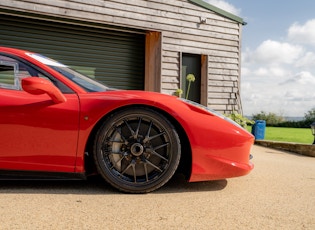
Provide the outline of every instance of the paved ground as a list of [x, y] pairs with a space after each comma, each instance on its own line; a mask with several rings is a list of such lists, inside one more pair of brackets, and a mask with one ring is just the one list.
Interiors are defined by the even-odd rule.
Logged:
[[0, 181], [0, 230], [7, 229], [128, 229], [266, 229], [315, 229], [315, 158], [290, 154], [254, 145], [253, 149], [255, 168], [252, 173], [244, 177], [212, 182], [192, 183], [186, 183], [179, 175], [160, 190], [146, 195], [131, 195], [119, 193], [109, 187], [105, 186], [102, 180], [97, 179], [87, 182], [83, 181], [53, 182]]

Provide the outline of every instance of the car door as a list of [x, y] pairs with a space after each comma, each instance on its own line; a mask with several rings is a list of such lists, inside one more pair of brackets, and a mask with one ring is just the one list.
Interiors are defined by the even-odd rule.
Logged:
[[50, 79], [25, 63], [11, 57], [0, 55], [0, 170], [26, 170], [60, 172], [74, 172], [75, 168], [78, 136], [79, 118], [79, 101], [78, 97], [74, 92], [65, 94], [66, 101], [62, 103], [55, 103], [48, 94], [33, 95], [26, 92], [21, 88], [21, 79], [28, 76], [40, 77]]

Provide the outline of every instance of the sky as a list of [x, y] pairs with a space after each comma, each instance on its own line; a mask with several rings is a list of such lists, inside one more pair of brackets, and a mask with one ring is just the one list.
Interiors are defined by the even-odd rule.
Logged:
[[280, 0], [253, 0], [249, 1], [243, 0], [203, 0], [224, 10], [243, 18], [247, 25], [243, 26], [241, 42], [242, 46], [241, 77], [241, 95], [244, 115], [249, 116], [259, 113], [262, 111], [288, 117], [304, 117], [306, 113], [315, 107], [315, 0], [309, 0], [290, 1]]

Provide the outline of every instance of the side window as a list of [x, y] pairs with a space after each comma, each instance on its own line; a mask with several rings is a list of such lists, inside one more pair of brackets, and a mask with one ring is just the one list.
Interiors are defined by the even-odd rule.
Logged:
[[14, 59], [4, 56], [0, 56], [0, 88], [13, 89], [20, 90], [21, 88], [20, 82], [22, 78], [29, 76], [30, 76], [30, 74], [25, 65]]
[[44, 78], [51, 81], [56, 87], [60, 89], [62, 93], [74, 93], [73, 91], [61, 82], [52, 77], [46, 76], [42, 73], [36, 69], [25, 63], [13, 58], [1, 55], [0, 56], [0, 89], [3, 88], [7, 89], [22, 90], [21, 85], [21, 79], [25, 78], [26, 77], [37, 77]]
[[13, 62], [8, 60], [0, 60], [0, 87], [3, 88], [13, 89], [17, 89], [16, 75], [17, 70], [16, 63]]

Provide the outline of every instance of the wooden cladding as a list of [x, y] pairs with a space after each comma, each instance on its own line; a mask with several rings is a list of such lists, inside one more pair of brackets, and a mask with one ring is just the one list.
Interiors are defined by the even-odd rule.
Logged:
[[[123, 28], [128, 31], [137, 30], [145, 32], [145, 69], [144, 86], [145, 90], [156, 91], [168, 94], [172, 94], [181, 87], [181, 53], [201, 55], [201, 74], [200, 103], [225, 113], [238, 109], [241, 113], [240, 93], [240, 48], [241, 32], [243, 23], [242, 19], [230, 15], [200, 0], [122, 0], [110, 0], [105, 1], [97, 0], [60, 0], [56, 1], [44, 0], [29, 0], [11, 1], [0, 1], [0, 12], [22, 14], [28, 14], [33, 18], [46, 16], [46, 20], [56, 20], [76, 24], [84, 24], [88, 29], [89, 25], [96, 28], [106, 26]], [[201, 19], [206, 19], [205, 23], [201, 23]]]

